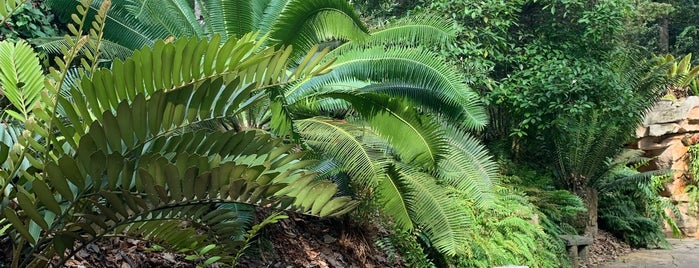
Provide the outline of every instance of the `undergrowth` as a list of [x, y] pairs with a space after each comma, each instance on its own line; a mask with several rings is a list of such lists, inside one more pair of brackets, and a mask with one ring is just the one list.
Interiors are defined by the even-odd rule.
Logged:
[[[599, 201], [599, 218], [600, 226], [633, 247], [644, 247], [651, 248], [660, 247], [664, 248], [668, 246], [662, 227], [663, 222], [669, 226], [676, 237], [681, 235], [677, 222], [681, 220], [679, 211], [670, 198], [661, 196], [660, 191], [664, 190], [664, 183], [671, 179], [670, 174], [660, 176], [651, 176], [646, 179], [637, 179], [622, 183], [617, 183], [612, 187], [600, 192]], [[628, 166], [622, 166], [613, 170], [605, 180], [610, 183], [625, 177], [629, 178], [640, 174], [636, 169], [644, 163]], [[635, 176], [641, 178], [644, 176]]]
[[493, 205], [492, 209], [486, 210], [480, 210], [474, 209], [464, 196], [464, 205], [474, 216], [469, 246], [466, 250], [467, 254], [450, 258], [448, 262], [457, 267], [489, 267], [507, 265], [526, 265], [530, 267], [568, 267], [570, 264], [566, 256], [563, 242], [554, 233], [548, 233], [543, 222], [548, 220], [545, 214], [541, 213], [536, 206], [531, 203], [528, 197], [516, 190], [512, 190], [510, 187], [496, 186], [496, 191], [499, 197]]
[[54, 21], [55, 16], [54, 16], [52, 11], [41, 1], [29, 1], [20, 6], [15, 13], [0, 30], [0, 40], [6, 40], [17, 41], [20, 39], [28, 39], [40, 37], [45, 37], [60, 36], [60, 33]]

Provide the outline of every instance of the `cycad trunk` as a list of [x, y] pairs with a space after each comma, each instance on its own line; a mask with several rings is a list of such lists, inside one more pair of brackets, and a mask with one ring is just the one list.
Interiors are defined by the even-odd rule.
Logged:
[[579, 196], [583, 200], [584, 204], [587, 209], [586, 217], [583, 219], [586, 221], [585, 224], [584, 235], [590, 237], [594, 238], [598, 231], [598, 194], [597, 189], [591, 186], [585, 185], [578, 187], [574, 190], [575, 194]]

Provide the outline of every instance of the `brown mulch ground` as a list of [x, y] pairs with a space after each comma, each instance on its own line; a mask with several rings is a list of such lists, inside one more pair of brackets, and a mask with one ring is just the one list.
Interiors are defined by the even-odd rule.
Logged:
[[360, 225], [347, 219], [329, 219], [321, 220], [301, 215], [291, 215], [290, 219], [285, 219], [267, 229], [267, 232], [254, 249], [250, 250], [240, 263], [239, 267], [317, 267], [321, 268], [330, 267], [402, 267], [397, 264], [389, 262], [385, 252], [379, 249], [374, 242], [374, 237], [380, 232], [374, 228]]
[[[374, 238], [379, 232], [376, 228], [369, 226], [362, 226], [347, 219], [327, 219], [321, 220], [303, 215], [291, 214], [290, 218], [266, 227], [257, 242], [250, 247], [239, 263], [238, 267], [401, 267], [401, 265], [389, 262], [386, 254], [375, 245]], [[126, 268], [159, 267], [177, 268], [184, 267], [195, 267], [196, 263], [185, 260], [185, 255], [154, 250], [152, 245], [145, 241], [123, 238], [111, 238], [104, 241], [88, 245], [67, 262], [65, 267], [75, 268], [104, 267]], [[7, 241], [0, 241], [9, 243], [0, 243], [0, 268], [11, 263], [11, 244]]]
[[599, 230], [597, 235], [594, 240], [593, 245], [589, 248], [587, 266], [585, 267], [596, 267], [597, 264], [610, 261], [622, 255], [624, 255], [634, 250], [627, 244], [605, 231]]

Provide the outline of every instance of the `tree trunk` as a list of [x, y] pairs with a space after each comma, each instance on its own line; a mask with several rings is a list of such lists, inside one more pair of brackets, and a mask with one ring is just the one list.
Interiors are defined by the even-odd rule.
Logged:
[[581, 186], [580, 188], [576, 189], [575, 194], [582, 198], [584, 204], [587, 209], [587, 215], [584, 220], [586, 220], [584, 234], [585, 236], [593, 238], [597, 235], [598, 229], [598, 192], [594, 187], [590, 186]]
[[660, 52], [665, 54], [669, 53], [669, 21], [667, 17], [668, 16], [663, 16], [663, 17], [659, 19], [659, 35], [658, 44], [660, 51]]

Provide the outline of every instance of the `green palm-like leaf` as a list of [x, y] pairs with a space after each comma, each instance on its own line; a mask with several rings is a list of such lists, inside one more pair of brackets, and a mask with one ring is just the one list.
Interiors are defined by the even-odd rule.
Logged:
[[404, 18], [392, 23], [387, 27], [371, 32], [368, 37], [360, 39], [354, 39], [341, 45], [334, 50], [336, 55], [340, 55], [357, 49], [368, 48], [376, 46], [407, 47], [428, 47], [432, 45], [439, 46], [447, 45], [455, 39], [456, 33], [452, 26], [452, 22], [448, 19], [426, 14]]
[[332, 157], [340, 166], [344, 170], [349, 174], [355, 183], [366, 189], [374, 188], [377, 184], [379, 180], [379, 174], [381, 174], [386, 164], [382, 159], [382, 151], [388, 148], [388, 144], [384, 142], [374, 133], [369, 129], [363, 129], [342, 121], [333, 120], [318, 118], [309, 118], [296, 121], [300, 133], [308, 145], [327, 156]]
[[[442, 111], [454, 122], [462, 122], [463, 126], [471, 130], [483, 129], [487, 122], [487, 116], [480, 102], [478, 95], [463, 83], [464, 78], [438, 57], [427, 51], [416, 49], [390, 49], [386, 50], [380, 47], [353, 50], [341, 55], [336, 55], [334, 50], [327, 55], [338, 56], [337, 60], [329, 66], [334, 72], [301, 82], [287, 89], [286, 95], [290, 103], [321, 90], [326, 85], [340, 84], [344, 81], [360, 80], [373, 82], [379, 85], [367, 90], [377, 89], [384, 93], [399, 97], [435, 96], [433, 100], [415, 99], [415, 103], [421, 103], [437, 112]], [[423, 90], [433, 92], [428, 94], [418, 92]], [[453, 107], [460, 107], [456, 111]], [[384, 82], [385, 86], [381, 87]]]
[[188, 1], [182, 0], [125, 0], [127, 4], [123, 6], [132, 16], [136, 18], [142, 23], [148, 25], [161, 25], [166, 28], [170, 36], [179, 37], [189, 36], [202, 37], [204, 33], [196, 18], [193, 10]]
[[[389, 173], [389, 178], [400, 190], [407, 206], [412, 220], [429, 238], [433, 246], [441, 252], [452, 256], [459, 252], [463, 246], [467, 244], [469, 231], [465, 227], [470, 225], [471, 221], [469, 215], [464, 212], [464, 208], [459, 205], [454, 194], [444, 187], [437, 185], [434, 178], [428, 174], [419, 172], [410, 167], [403, 165], [398, 165], [393, 172]], [[392, 211], [386, 211], [390, 216]], [[379, 192], [384, 190], [380, 187]], [[403, 217], [398, 214], [398, 218]]]
[[458, 130], [452, 127], [447, 127], [446, 135], [449, 146], [448, 152], [444, 158], [439, 162], [438, 172], [435, 172], [435, 176], [445, 183], [457, 189], [471, 198], [477, 205], [488, 206], [494, 201], [495, 197], [491, 190], [498, 180], [498, 166], [483, 144], [466, 132]]
[[226, 31], [230, 36], [241, 36], [249, 32], [256, 30], [253, 19], [254, 19], [254, 14], [253, 9], [256, 1], [221, 1], [220, 5], [223, 11], [223, 20]]
[[[81, 89], [71, 91], [72, 99], [61, 103], [62, 107], [68, 110], [67, 115], [80, 135], [88, 127], [83, 118], [92, 118], [102, 121], [102, 111], [117, 109], [117, 105], [123, 100], [133, 101], [138, 94], [150, 95], [158, 89], [184, 95], [167, 98], [182, 98], [180, 108], [174, 107], [168, 112], [177, 114], [155, 115], [154, 120], [166, 120], [164, 124], [189, 122], [197, 116], [220, 116], [236, 114], [229, 107], [248, 106], [252, 104], [244, 101], [252, 91], [294, 81], [324, 71], [324, 67], [308, 63], [296, 77], [291, 77], [285, 71], [288, 64], [288, 49], [284, 51], [276, 51], [271, 48], [256, 52], [263, 40], [255, 41], [256, 34], [249, 34], [239, 39], [229, 39], [224, 45], [219, 45], [217, 36], [210, 41], [184, 38], [171, 43], [158, 42], [152, 48], [147, 47], [134, 53], [133, 57], [124, 61], [116, 60], [110, 70], [103, 69], [93, 74], [93, 79], [84, 79], [81, 83]], [[190, 102], [189, 105], [202, 105], [203, 111], [210, 113], [198, 115], [188, 110], [182, 110], [191, 98], [200, 102]], [[174, 90], [184, 87], [203, 88], [199, 91]], [[244, 85], [251, 87], [241, 93], [235, 90]], [[219, 96], [217, 86], [224, 86], [224, 94]], [[260, 68], [269, 68], [266, 72], [258, 74]], [[319, 56], [308, 54], [307, 58]], [[202, 84], [205, 80], [210, 82]], [[134, 117], [134, 121], [140, 120]]]
[[219, 34], [225, 38], [240, 36], [252, 31], [259, 31], [263, 33], [268, 33], [270, 25], [263, 29], [260, 24], [263, 16], [271, 16], [278, 15], [285, 5], [286, 1], [271, 1], [267, 0], [251, 1], [234, 1], [212, 0], [204, 0], [201, 7], [206, 26], [210, 34]]
[[392, 99], [382, 95], [370, 94], [342, 91], [324, 92], [314, 96], [320, 98], [327, 97], [341, 99], [347, 101], [377, 133], [389, 142], [403, 162], [412, 164], [422, 167], [431, 167], [435, 165], [446, 149], [446, 144], [441, 134], [441, 129], [437, 123], [417, 114], [410, 104], [397, 99]]
[[368, 31], [359, 17], [352, 7], [347, 1], [341, 0], [290, 0], [286, 5], [279, 16], [274, 21], [273, 27], [270, 29], [271, 37], [275, 42], [285, 45], [292, 45], [300, 51], [305, 51], [314, 45], [318, 44], [323, 41], [333, 38], [339, 38], [345, 40], [361, 40], [367, 35]]
[[[209, 204], [236, 202], [278, 207], [321, 216], [331, 216], [345, 213], [357, 203], [346, 198], [335, 198], [336, 185], [326, 181], [313, 181], [314, 174], [302, 170], [311, 163], [285, 160], [276, 164], [254, 164], [256, 158], [240, 157], [233, 159], [210, 162], [209, 158], [194, 154], [180, 153], [173, 159], [153, 154], [145, 154], [136, 162], [118, 154], [110, 154], [107, 158], [110, 162], [106, 165], [94, 164], [104, 159], [95, 155], [105, 153], [99, 150], [93, 156], [92, 161], [83, 161], [65, 156], [56, 163], [48, 163], [46, 177], [42, 180], [35, 180], [33, 184], [37, 195], [20, 190], [19, 203], [22, 209], [17, 216], [14, 211], [5, 209], [4, 215], [28, 241], [41, 245], [43, 240], [33, 236], [27, 226], [34, 222], [46, 232], [55, 232], [59, 241], [74, 241], [76, 232], [86, 232], [77, 239], [86, 244], [109, 234], [118, 234], [125, 231], [134, 232], [136, 228], [143, 228], [149, 221], [184, 221], [197, 223], [197, 227], [209, 229], [207, 240], [219, 244], [221, 252], [233, 250], [241, 245], [240, 241], [229, 240], [240, 235], [240, 222], [235, 221], [235, 212], [226, 209], [211, 211]], [[279, 147], [268, 146], [265, 138], [252, 142], [244, 143], [244, 137], [256, 136], [254, 132], [234, 134], [234, 139], [241, 141], [236, 152], [241, 153], [247, 152], [260, 154], [265, 158], [275, 160]], [[38, 195], [47, 193], [50, 184], [67, 200], [98, 194], [99, 198], [87, 198], [88, 206], [78, 211], [61, 211], [56, 200], [48, 195]], [[190, 240], [187, 230], [178, 235], [162, 236], [162, 226], [151, 224], [142, 232], [147, 235], [160, 232], [159, 238], [176, 247], [195, 248], [197, 240]], [[49, 214], [75, 213], [76, 218], [54, 229], [42, 219]], [[28, 216], [31, 221], [27, 225], [16, 221], [19, 215]], [[93, 151], [94, 147], [88, 146], [79, 148], [78, 154]], [[298, 159], [299, 155], [288, 155], [284, 158]], [[51, 256], [53, 248], [47, 248], [46, 256]], [[68, 182], [76, 187], [67, 187]], [[287, 145], [282, 151], [290, 149]], [[84, 178], [93, 178], [92, 182]], [[75, 251], [69, 251], [69, 257]], [[314, 195], [307, 195], [312, 190]], [[100, 183], [104, 179], [106, 184]]]
[[[166, 38], [171, 36], [167, 28], [160, 24], [148, 24], [144, 23], [127, 11], [124, 7], [129, 4], [128, 0], [113, 0], [111, 8], [107, 16], [106, 24], [110, 26], [104, 29], [104, 35], [106, 39], [117, 43], [130, 49], [138, 49], [146, 45], [152, 45], [156, 40]], [[75, 7], [79, 4], [79, 0], [47, 0], [45, 3], [49, 5], [53, 11], [62, 17], [67, 18], [75, 12]], [[100, 0], [92, 2], [89, 10], [90, 14], [95, 14], [102, 2]], [[92, 18], [92, 16], [87, 17]]]
[[30, 112], [37, 104], [40, 98], [40, 93], [44, 89], [43, 80], [43, 73], [40, 66], [38, 56], [30, 46], [22, 40], [15, 44], [6, 41], [0, 42], [0, 86], [2, 93], [10, 102], [16, 110], [4, 109], [5, 113], [18, 120], [23, 122], [27, 119]]
[[[132, 50], [117, 43], [102, 39], [100, 48], [102, 59], [110, 61], [117, 59], [124, 59], [132, 55], [133, 51]], [[61, 48], [69, 46], [64, 37], [44, 37], [40, 38], [35, 38], [30, 40], [31, 43], [41, 50], [48, 53], [48, 54], [57, 55], [61, 54]], [[84, 54], [84, 50], [90, 50], [90, 52], [94, 54], [91, 47], [83, 47], [80, 52]]]

